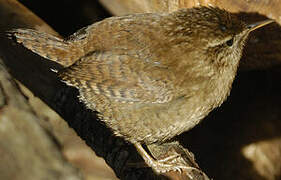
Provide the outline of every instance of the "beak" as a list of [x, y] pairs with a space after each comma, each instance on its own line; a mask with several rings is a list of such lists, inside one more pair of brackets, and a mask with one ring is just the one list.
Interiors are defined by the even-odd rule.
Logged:
[[274, 20], [269, 19], [267, 20], [266, 20], [255, 23], [247, 25], [248, 31], [249, 32], [253, 31], [259, 28], [269, 24], [275, 21], [272, 21]]

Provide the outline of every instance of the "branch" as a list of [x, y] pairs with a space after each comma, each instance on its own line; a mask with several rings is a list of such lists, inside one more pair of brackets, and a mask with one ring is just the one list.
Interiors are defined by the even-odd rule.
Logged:
[[3, 63], [2, 55], [0, 52], [0, 133], [0, 154], [1, 158], [0, 169], [0, 179], [16, 179], [14, 180], [27, 179], [33, 180], [42, 179], [52, 179], [56, 180], [63, 179], [69, 179], [78, 180], [82, 179], [77, 170], [70, 165], [63, 157], [58, 146], [53, 139], [38, 123], [39, 119], [32, 110], [23, 94], [19, 90], [17, 86], [6, 70], [6, 69]]

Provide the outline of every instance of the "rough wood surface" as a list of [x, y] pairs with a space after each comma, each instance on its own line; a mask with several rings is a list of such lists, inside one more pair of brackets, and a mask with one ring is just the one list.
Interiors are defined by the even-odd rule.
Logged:
[[26, 98], [19, 90], [17, 85], [8, 73], [3, 63], [2, 54], [0, 51], [0, 160], [0, 179], [13, 180], [29, 179], [30, 180], [47, 179], [60, 180], [64, 179], [67, 180], [80, 180], [82, 178], [78, 171], [69, 164], [63, 157], [59, 147], [54, 140], [39, 124], [39, 120], [33, 111], [30, 107]]
[[281, 1], [279, 0], [270, 0], [272, 1], [266, 0], [231, 0], [141, 0], [143, 1], [135, 0], [98, 0], [103, 4], [115, 15], [122, 15], [131, 13], [154, 12], [171, 12], [183, 8], [188, 8], [199, 5], [206, 6], [210, 5], [211, 6], [216, 6], [227, 10], [233, 12], [257, 12], [270, 18], [274, 19], [281, 24], [281, 11], [280, 13]]
[[[0, 160], [0, 179], [12, 179], [16, 180], [25, 179], [35, 180], [42, 179], [65, 179], [74, 180], [83, 179], [80, 173], [66, 161], [61, 153], [60, 147], [51, 135], [43, 128], [39, 125], [41, 120], [37, 117], [32, 108], [30, 107], [26, 98], [21, 92], [19, 88], [7, 71], [3, 61], [5, 54], [0, 50]], [[22, 19], [28, 19], [32, 21], [28, 22], [25, 22], [24, 25], [37, 24], [38, 27], [52, 33], [51, 28], [45, 24], [40, 24], [41, 20], [38, 18], [34, 18], [30, 19], [29, 17], [35, 15], [14, 1], [9, 1], [1, 0], [0, 23], [0, 29], [4, 30], [3, 27], [10, 28], [12, 24], [10, 19], [19, 26], [23, 25]], [[12, 17], [18, 16], [18, 18], [14, 18]]]

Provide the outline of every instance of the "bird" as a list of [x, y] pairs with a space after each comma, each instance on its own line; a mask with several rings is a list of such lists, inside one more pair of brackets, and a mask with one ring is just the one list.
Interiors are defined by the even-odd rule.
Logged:
[[232, 84], [234, 80], [246, 40], [250, 32], [274, 21], [269, 19], [251, 24], [247, 24], [232, 13], [216, 7], [200, 6], [187, 9], [182, 9], [168, 13], [142, 13], [111, 17], [83, 28], [67, 38], [63, 39], [46, 33], [30, 29], [15, 29], [10, 32], [16, 41], [35, 53], [45, 58], [61, 64], [64, 68], [57, 72], [58, 77], [66, 84], [79, 89], [79, 98], [87, 108], [98, 112], [99, 117], [112, 131], [117, 136], [123, 137], [127, 141], [133, 144], [148, 166], [158, 173], [168, 172], [173, 170], [184, 169], [184, 167], [171, 165], [166, 161], [162, 161], [153, 157], [144, 149], [143, 145], [160, 144], [182, 133], [191, 129], [195, 126], [214, 109], [220, 106], [226, 99], [230, 93]]

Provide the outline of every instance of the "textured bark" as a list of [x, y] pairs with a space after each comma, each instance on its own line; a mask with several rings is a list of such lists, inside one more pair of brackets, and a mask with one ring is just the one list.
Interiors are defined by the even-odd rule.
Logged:
[[130, 13], [157, 12], [171, 12], [183, 8], [188, 8], [199, 5], [206, 6], [216, 6], [227, 10], [233, 12], [256, 12], [274, 19], [281, 24], [280, 14], [281, 15], [280, 9], [281, 5], [280, 0], [270, 0], [272, 1], [264, 0], [258, 0], [254, 1], [248, 0], [249, 1], [239, 0], [180, 0], [145, 0], [141, 1], [137, 0], [98, 0], [103, 4], [113, 13], [117, 15], [122, 15]]
[[2, 57], [2, 53], [0, 51], [0, 160], [0, 179], [15, 180], [27, 179], [32, 180], [46, 179], [61, 180], [80, 180], [82, 178], [78, 171], [69, 164], [63, 157], [59, 147], [54, 140], [39, 124], [39, 119], [38, 118], [30, 107], [26, 98], [19, 90], [18, 87], [5, 68]]

